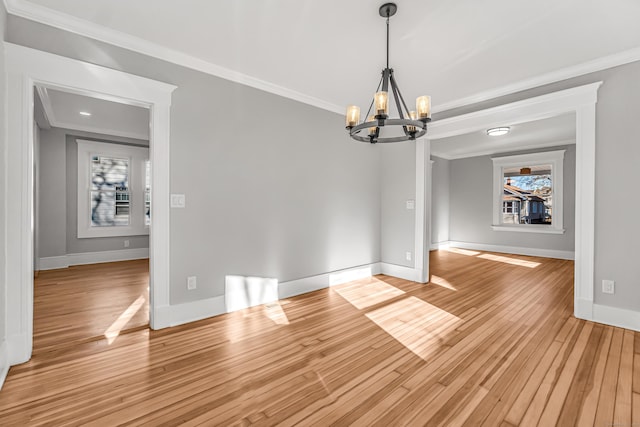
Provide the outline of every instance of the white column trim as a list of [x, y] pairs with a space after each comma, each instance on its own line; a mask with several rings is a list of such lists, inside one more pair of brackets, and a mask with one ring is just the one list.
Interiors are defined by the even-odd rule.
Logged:
[[14, 249], [7, 252], [7, 299], [7, 352], [10, 365], [26, 362], [31, 357], [33, 337], [33, 274], [32, 270], [33, 248], [32, 224], [33, 218], [33, 96], [35, 83], [42, 86], [127, 104], [150, 108], [151, 123], [150, 142], [153, 160], [159, 162], [152, 167], [152, 204], [153, 216], [151, 248], [152, 254], [152, 265], [150, 289], [151, 299], [150, 314], [151, 328], [165, 327], [167, 323], [157, 318], [160, 305], [169, 305], [169, 283], [169, 206], [168, 202], [169, 186], [169, 111], [171, 96], [175, 86], [126, 73], [5, 42], [8, 96], [7, 149], [7, 169], [4, 173], [7, 180], [7, 199], [20, 202], [7, 207], [7, 247]]
[[[576, 317], [588, 320], [594, 320], [594, 285], [595, 219], [595, 161], [597, 93], [602, 81], [585, 85], [483, 110], [432, 122], [429, 128], [429, 139], [436, 139], [459, 135], [507, 123], [514, 124], [551, 117], [566, 113], [576, 113], [576, 176], [575, 271], [574, 294], [575, 298], [574, 313]], [[416, 228], [416, 240], [419, 233]], [[605, 321], [608, 317], [599, 317]]]

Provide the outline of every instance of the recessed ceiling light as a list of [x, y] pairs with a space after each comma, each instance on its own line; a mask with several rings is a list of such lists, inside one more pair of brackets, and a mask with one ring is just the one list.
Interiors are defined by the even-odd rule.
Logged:
[[487, 135], [492, 136], [501, 136], [506, 134], [510, 132], [510, 127], [495, 127], [497, 128], [492, 128], [487, 130]]
[[83, 116], [90, 116], [93, 115], [89, 112], [84, 111], [80, 111], [79, 114]]

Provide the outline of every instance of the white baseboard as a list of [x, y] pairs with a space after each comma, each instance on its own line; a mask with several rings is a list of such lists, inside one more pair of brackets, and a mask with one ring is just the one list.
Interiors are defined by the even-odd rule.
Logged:
[[412, 281], [420, 282], [421, 271], [409, 267], [386, 263], [380, 263], [381, 267], [381, 273], [387, 275], [407, 280]]
[[448, 241], [442, 241], [444, 242], [431, 243], [430, 250], [433, 250], [446, 249], [450, 247], [450, 242]]
[[[227, 300], [224, 295], [211, 298], [159, 308], [155, 313], [153, 329], [161, 329], [165, 327], [175, 326], [215, 316], [239, 309], [236, 305], [227, 308]], [[380, 274], [380, 263], [373, 263], [323, 274], [281, 283], [277, 283], [277, 300], [303, 294], [347, 282]], [[268, 296], [266, 298], [250, 299], [250, 304], [245, 307], [259, 305], [275, 300]], [[260, 281], [265, 279], [269, 285], [273, 279], [250, 278]]]
[[464, 249], [503, 253], [521, 255], [532, 256], [570, 260], [574, 260], [575, 256], [573, 251], [568, 251], [545, 249], [522, 247], [498, 245], [476, 243], [453, 241], [449, 241], [447, 247], [454, 247]]
[[10, 367], [7, 343], [5, 340], [0, 343], [0, 391], [5, 381]]
[[576, 299], [574, 310], [575, 317], [586, 320], [640, 332], [640, 312], [593, 303], [592, 301]]
[[79, 265], [100, 263], [122, 261], [149, 258], [149, 248], [136, 248], [134, 249], [127, 249], [107, 251], [78, 253], [61, 256], [40, 258], [40, 270], [47, 270], [65, 268], [75, 265]]

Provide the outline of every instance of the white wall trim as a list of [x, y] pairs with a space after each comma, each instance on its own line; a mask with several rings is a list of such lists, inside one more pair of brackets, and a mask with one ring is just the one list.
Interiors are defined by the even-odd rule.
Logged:
[[9, 360], [8, 349], [6, 340], [3, 340], [0, 344], [0, 391], [4, 383], [8, 374], [9, 369], [10, 365]]
[[[447, 160], [452, 160], [475, 157], [492, 155], [504, 153], [511, 153], [514, 151], [513, 147], [501, 147], [499, 148], [475, 151], [458, 154], [436, 153], [432, 151], [432, 155]], [[543, 143], [522, 144], [517, 146], [518, 151], [539, 149], [560, 146], [571, 145], [575, 144], [575, 139], [566, 139], [568, 140], [551, 141]]]
[[513, 125], [557, 116], [562, 114], [576, 112], [580, 107], [595, 104], [597, 100], [597, 90], [602, 85], [601, 81], [523, 100], [449, 118], [431, 122], [429, 126], [429, 140], [437, 139], [460, 135], [509, 123]]
[[6, 0], [6, 4], [8, 13], [96, 40], [199, 71], [231, 81], [291, 99], [326, 110], [340, 114], [344, 114], [344, 107], [333, 104], [324, 100], [265, 81], [204, 60], [199, 58], [110, 28], [51, 9], [28, 2], [15, 0]]
[[[343, 283], [372, 276], [380, 273], [380, 263], [372, 263], [305, 278], [284, 282], [278, 284], [278, 298], [283, 299], [323, 289]], [[159, 321], [167, 326], [175, 326], [227, 313], [240, 308], [226, 306], [226, 295], [206, 299], [163, 307], [160, 311]], [[263, 305], [259, 302], [252, 305]]]
[[102, 263], [123, 261], [149, 258], [149, 248], [134, 248], [132, 249], [115, 250], [94, 252], [76, 253], [68, 254], [64, 256], [48, 257], [40, 258], [40, 270], [47, 270], [65, 268], [75, 265], [80, 265]]
[[492, 252], [520, 255], [570, 260], [574, 260], [575, 256], [573, 251], [554, 250], [548, 249], [511, 246], [487, 244], [468, 242], [451, 241], [444, 245], [440, 244], [444, 247], [451, 247], [472, 250]]
[[393, 264], [385, 263], [380, 263], [380, 270], [382, 274], [406, 280], [413, 281], [421, 283], [427, 283], [422, 281], [421, 282], [423, 272], [422, 270]]
[[78, 94], [149, 108], [151, 117], [150, 124], [150, 144], [152, 164], [152, 211], [154, 215], [151, 227], [150, 246], [151, 250], [150, 285], [150, 326], [156, 330], [155, 317], [157, 308], [169, 305], [169, 131], [171, 95], [176, 86], [5, 42], [8, 111], [7, 124], [7, 169], [4, 173], [7, 181], [7, 198], [17, 202], [8, 206], [6, 225], [7, 232], [6, 244], [13, 249], [7, 253], [7, 337], [22, 337], [16, 340], [8, 340], [11, 365], [29, 360], [32, 350], [33, 322], [33, 195], [34, 191], [33, 178], [33, 99], [35, 85], [59, 89]]
[[407, 279], [423, 283], [429, 282], [429, 253], [425, 249], [431, 238], [431, 227], [430, 214], [428, 221], [426, 213], [431, 211], [431, 196], [432, 168], [430, 158], [430, 141], [427, 139], [418, 139], [416, 142], [416, 171], [415, 194], [415, 228], [414, 251], [414, 275], [412, 279]]
[[593, 301], [585, 299], [575, 299], [575, 309], [576, 317], [594, 322], [606, 324], [626, 329], [640, 332], [640, 312], [593, 303]]
[[[7, 12], [12, 15], [24, 18], [96, 40], [143, 54], [232, 81], [340, 114], [344, 114], [344, 108], [335, 104], [223, 67], [201, 59], [89, 21], [25, 1], [13, 0], [5, 0]], [[632, 49], [561, 69], [499, 87], [477, 93], [473, 95], [434, 106], [433, 111], [440, 112], [484, 101], [563, 80], [622, 65], [640, 60], [640, 47]]]
[[633, 48], [628, 50], [596, 59], [572, 66], [568, 67], [510, 84], [477, 93], [471, 96], [462, 98], [441, 104], [437, 104], [433, 109], [434, 112], [440, 112], [481, 102], [511, 94], [584, 75], [634, 62], [640, 60], [640, 48]]
[[598, 91], [603, 82], [597, 82], [479, 111], [432, 122], [429, 135], [430, 139], [435, 139], [458, 135], [506, 123], [515, 124], [554, 116], [566, 113], [576, 113], [576, 167], [575, 262], [574, 296], [576, 301], [574, 315], [579, 318], [585, 318], [582, 301], [594, 301], [595, 219], [595, 184], [596, 106]]

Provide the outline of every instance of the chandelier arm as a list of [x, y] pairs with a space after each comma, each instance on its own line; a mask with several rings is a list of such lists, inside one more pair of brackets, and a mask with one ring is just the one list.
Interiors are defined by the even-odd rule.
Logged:
[[[396, 106], [400, 119], [404, 119], [404, 115], [401, 106], [399, 96], [399, 94], [401, 98], [401, 96], [397, 87], [395, 83], [395, 78], [394, 80], [393, 75], [392, 72], [390, 78], [391, 88], [392, 86], [393, 95]], [[410, 132], [408, 130], [406, 125], [402, 126], [405, 135], [410, 136]]]
[[404, 106], [407, 115], [411, 115], [409, 113], [410, 111], [407, 106], [395, 79], [392, 73], [391, 78], [392, 87], [396, 88], [398, 94], [403, 106]]
[[[375, 97], [374, 97], [371, 102], [368, 110], [366, 115], [365, 116], [364, 120], [368, 120], [366, 119], [368, 118], [374, 103], [375, 99]], [[382, 83], [383, 78], [382, 76], [377, 87], [376, 92], [378, 92]]]

